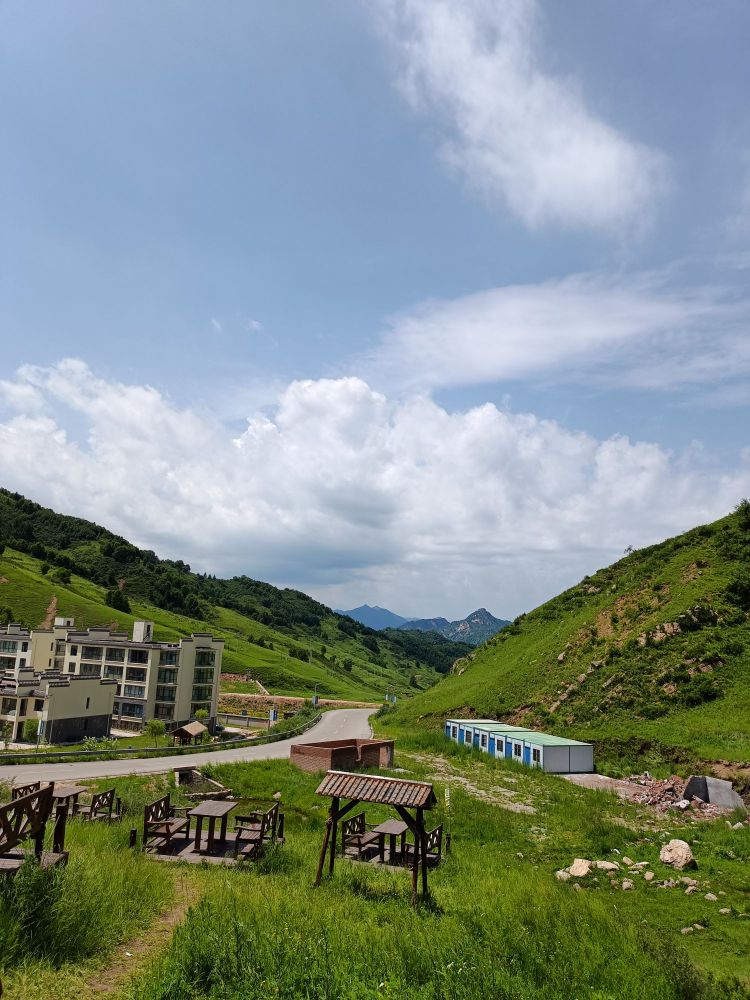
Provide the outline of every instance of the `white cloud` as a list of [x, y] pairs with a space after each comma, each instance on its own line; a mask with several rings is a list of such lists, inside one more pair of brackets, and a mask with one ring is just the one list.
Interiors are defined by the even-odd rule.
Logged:
[[220, 321], [216, 318], [212, 317], [210, 321], [212, 329], [215, 333], [220, 334], [223, 332], [223, 327]]
[[263, 324], [258, 320], [250, 317], [247, 321], [246, 326], [247, 330], [252, 333], [259, 332], [263, 330]]
[[668, 171], [666, 157], [618, 132], [589, 109], [577, 81], [545, 72], [538, 35], [539, 8], [535, 0], [379, 0], [381, 28], [398, 60], [400, 86], [414, 108], [431, 116], [443, 127], [442, 150], [444, 157], [486, 198], [502, 201], [531, 228], [548, 223], [603, 230], [639, 229], [650, 220], [654, 204], [666, 189]]
[[728, 289], [671, 287], [666, 274], [642, 273], [622, 276], [581, 274], [535, 284], [500, 287], [449, 301], [430, 301], [393, 318], [377, 349], [362, 361], [364, 372], [378, 383], [420, 390], [528, 378], [588, 380], [595, 376], [607, 382], [643, 388], [666, 388], [750, 372], [750, 299], [737, 297]]
[[[233, 437], [218, 423], [176, 407], [153, 388], [98, 379], [81, 361], [68, 361], [46, 368], [24, 368], [16, 375], [17, 401], [29, 387], [44, 400], [45, 411], [9, 414], [0, 423], [0, 456], [5, 485], [63, 511], [91, 518], [162, 554], [185, 558], [198, 568], [219, 573], [240, 572], [307, 590], [336, 606], [376, 602], [412, 614], [462, 614], [483, 603], [497, 614], [510, 615], [529, 607], [622, 552], [627, 544], [645, 544], [724, 513], [750, 489], [750, 454], [739, 457], [731, 471], [721, 471], [698, 453], [681, 460], [656, 445], [615, 437], [602, 441], [530, 415], [504, 412], [489, 404], [453, 414], [423, 396], [394, 402], [356, 377], [294, 382], [281, 393], [273, 417], [253, 415], [242, 435]], [[86, 433], [77, 441], [69, 430], [83, 423]]]

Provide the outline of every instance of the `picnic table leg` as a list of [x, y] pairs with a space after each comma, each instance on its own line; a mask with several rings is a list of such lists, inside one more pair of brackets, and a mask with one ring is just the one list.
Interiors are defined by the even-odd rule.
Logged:
[[63, 804], [57, 808], [53, 833], [53, 853], [62, 853], [64, 850], [66, 823], [68, 812], [67, 804]]
[[215, 831], [216, 817], [210, 816], [208, 822], [207, 847], [207, 853], [211, 854], [214, 847]]
[[203, 817], [197, 815], [196, 820], [195, 847], [195, 851], [197, 854], [200, 850], [200, 846], [202, 830]]
[[225, 842], [227, 834], [228, 813], [221, 818], [220, 837], [220, 842]]

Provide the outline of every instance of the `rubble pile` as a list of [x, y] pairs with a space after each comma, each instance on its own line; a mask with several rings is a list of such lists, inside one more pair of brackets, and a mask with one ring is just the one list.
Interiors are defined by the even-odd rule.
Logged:
[[684, 812], [688, 810], [698, 813], [705, 819], [717, 818], [727, 812], [728, 807], [708, 801], [698, 795], [691, 794], [689, 786], [694, 779], [685, 779], [674, 775], [665, 779], [655, 779], [648, 771], [641, 774], [631, 775], [628, 780], [633, 788], [632, 793], [627, 796], [632, 802], [651, 806], [662, 812], [674, 809]]

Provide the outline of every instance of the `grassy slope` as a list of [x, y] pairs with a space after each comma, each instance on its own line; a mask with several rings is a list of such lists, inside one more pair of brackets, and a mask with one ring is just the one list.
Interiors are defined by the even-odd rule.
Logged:
[[[320, 695], [347, 699], [381, 700], [387, 684], [405, 694], [409, 691], [404, 659], [399, 659], [391, 649], [383, 647], [377, 656], [370, 655], [361, 644], [337, 630], [334, 619], [323, 623], [323, 636], [310, 637], [301, 629], [283, 633], [229, 609], [217, 606], [210, 621], [194, 619], [131, 599], [131, 614], [113, 610], [104, 603], [105, 589], [74, 574], [69, 585], [54, 583], [40, 572], [41, 560], [8, 548], [0, 559], [0, 576], [8, 581], [0, 585], [0, 606], [9, 606], [20, 620], [32, 627], [41, 626], [53, 595], [57, 597], [57, 614], [75, 617], [77, 625], [86, 626], [112, 624], [129, 631], [137, 618], [154, 620], [157, 640], [173, 641], [193, 631], [208, 631], [225, 639], [224, 673], [248, 671], [273, 693], [283, 695], [310, 695], [316, 682]], [[304, 662], [288, 654], [291, 646], [309, 648], [314, 656], [311, 662]], [[274, 649], [263, 648], [246, 640], [249, 634], [273, 643]], [[434, 677], [432, 671], [422, 667], [417, 674], [429, 683]], [[346, 658], [353, 662], [351, 672], [340, 665]], [[326, 645], [326, 663], [321, 658], [321, 645]], [[254, 685], [247, 685], [247, 692], [258, 693]]]
[[[429, 821], [447, 823], [453, 834], [453, 853], [430, 878], [434, 905], [415, 912], [409, 906], [409, 874], [358, 868], [339, 861], [334, 878], [312, 889], [327, 803], [314, 795], [319, 776], [302, 773], [284, 761], [214, 767], [209, 772], [232, 788], [244, 805], [266, 801], [280, 791], [287, 822], [285, 848], [243, 871], [160, 865], [126, 849], [127, 829], [136, 824], [144, 802], [159, 795], [166, 777], [127, 778], [117, 783], [130, 814], [122, 825], [93, 831], [74, 822], [69, 829], [71, 856], [62, 903], [53, 910], [50, 934], [34, 933], [33, 914], [27, 914], [29, 939], [12, 951], [0, 948], [0, 970], [8, 998], [86, 1000], [95, 994], [84, 985], [96, 964], [169, 895], [161, 884], [135, 915], [122, 899], [119, 876], [109, 888], [106, 870], [127, 872], [140, 887], [146, 865], [158, 879], [171, 879], [178, 899], [188, 878], [205, 901], [190, 911], [165, 955], [116, 996], [149, 1000], [186, 1000], [198, 996], [223, 1000], [300, 996], [432, 1000], [483, 996], [525, 998], [626, 997], [659, 1000], [745, 996], [741, 988], [716, 991], [700, 978], [710, 973], [750, 981], [750, 831], [730, 831], [722, 820], [700, 826], [685, 817], [658, 817], [604, 794], [583, 790], [559, 779], [442, 744], [446, 755], [399, 753], [396, 763], [413, 777], [435, 780], [438, 804]], [[658, 861], [659, 846], [668, 835], [688, 839], [698, 860], [699, 893], [686, 897], [682, 886], [666, 890], [635, 876], [635, 888], [627, 893], [603, 875], [583, 881], [583, 892], [556, 881], [553, 873], [577, 857], [618, 859], [616, 852], [649, 862], [660, 881], [673, 873]], [[92, 891], [94, 910], [69, 944], [64, 935], [79, 878]], [[94, 938], [101, 900], [117, 909], [118, 923]], [[534, 814], [511, 812], [491, 800], [532, 805]], [[368, 822], [387, 817], [388, 811], [367, 806]], [[707, 929], [686, 937], [679, 930], [698, 922]], [[452, 786], [450, 816], [445, 812], [445, 784]], [[5, 924], [12, 929], [16, 909], [7, 906]], [[720, 895], [717, 903], [703, 899], [708, 890]]]
[[[599, 743], [600, 753], [632, 763], [650, 752], [657, 758], [744, 761], [750, 759], [750, 627], [749, 615], [727, 600], [726, 587], [747, 569], [750, 534], [733, 516], [632, 554], [522, 617], [455, 667], [453, 675], [400, 707], [388, 723], [395, 731], [408, 731], [417, 724], [425, 731], [436, 728], [447, 714], [465, 714], [506, 719]], [[652, 637], [657, 628], [695, 607], [702, 608], [681, 632], [655, 644]], [[646, 646], [637, 641], [646, 632]]]

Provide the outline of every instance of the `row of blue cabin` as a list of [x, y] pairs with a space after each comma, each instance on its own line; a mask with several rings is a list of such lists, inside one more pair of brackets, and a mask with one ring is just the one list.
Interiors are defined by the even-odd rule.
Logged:
[[498, 758], [506, 758], [553, 773], [586, 773], [594, 771], [594, 756], [592, 744], [527, 729], [494, 720], [478, 719], [448, 719], [445, 724], [445, 736], [458, 744], [476, 748]]

